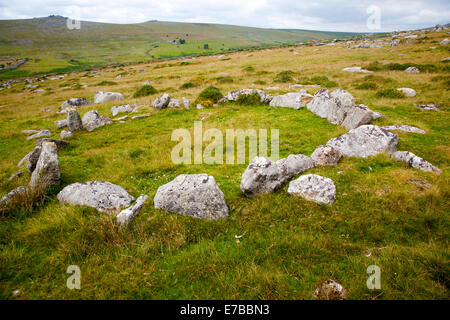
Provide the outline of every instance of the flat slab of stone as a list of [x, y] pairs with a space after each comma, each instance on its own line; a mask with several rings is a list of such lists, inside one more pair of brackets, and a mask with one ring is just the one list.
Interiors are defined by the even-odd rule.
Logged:
[[412, 133], [424, 134], [427, 133], [423, 130], [413, 126], [405, 125], [391, 125], [393, 126], [388, 126], [380, 127], [386, 130], [395, 131], [402, 131]]
[[118, 106], [113, 106], [111, 109], [112, 116], [115, 116], [119, 114], [120, 113], [128, 113], [133, 111], [133, 108], [128, 104], [124, 105]]
[[83, 106], [90, 105], [94, 104], [92, 102], [84, 98], [72, 98], [62, 103], [61, 108], [62, 111], [64, 111], [68, 108], [72, 107], [73, 108], [77, 108]]
[[165, 210], [170, 212], [192, 217], [212, 220], [228, 217], [228, 208], [226, 204], [224, 195], [217, 185], [214, 177], [204, 174], [182, 174], [170, 182], [158, 188], [157, 192], [154, 198], [154, 204], [155, 208]]
[[294, 195], [298, 195], [308, 200], [313, 201], [317, 203], [331, 205], [335, 201], [336, 197], [336, 188], [332, 180], [328, 178], [313, 174], [307, 174], [309, 175], [304, 175], [295, 180], [291, 181], [289, 184], [288, 193]]
[[76, 183], [66, 186], [57, 196], [60, 203], [65, 204], [91, 207], [101, 212], [114, 213], [119, 212], [122, 208], [127, 207], [135, 200], [126, 190], [119, 186], [106, 181], [89, 181], [91, 182]]
[[48, 137], [52, 135], [50, 131], [46, 129], [44, 130], [42, 130], [26, 138], [28, 140], [40, 138], [44, 137]]
[[332, 139], [327, 142], [327, 145], [331, 146], [340, 151], [343, 156], [364, 158], [382, 153], [391, 154], [396, 151], [396, 149], [398, 142], [398, 137], [396, 134], [381, 128], [375, 125], [364, 125], [352, 130], [347, 133], [338, 137]]
[[438, 174], [442, 172], [441, 170], [425, 160], [408, 151], [397, 151], [391, 155], [395, 160], [401, 161], [411, 166], [412, 167], [422, 171], [428, 172], [432, 172]]

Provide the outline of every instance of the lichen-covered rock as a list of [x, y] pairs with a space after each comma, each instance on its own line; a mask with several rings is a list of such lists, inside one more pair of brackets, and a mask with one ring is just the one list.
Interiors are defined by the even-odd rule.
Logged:
[[60, 170], [58, 157], [57, 148], [56, 144], [52, 142], [44, 142], [35, 168], [33, 171], [29, 185], [33, 189], [39, 187], [44, 190], [51, 186], [55, 186], [59, 185], [60, 181]]
[[365, 69], [360, 68], [362, 67], [348, 67], [343, 69], [342, 70], [342, 71], [356, 73], [371, 73], [373, 72]]
[[117, 101], [125, 99], [121, 93], [99, 91], [95, 93], [94, 98], [94, 102], [97, 103], [101, 103], [111, 101]]
[[120, 113], [128, 113], [133, 111], [132, 107], [128, 104], [124, 105], [118, 106], [113, 106], [111, 109], [112, 116], [115, 116], [119, 114]]
[[406, 97], [412, 97], [416, 96], [416, 94], [415, 90], [414, 90], [410, 88], [399, 88], [396, 90], [400, 91], [404, 93]]
[[373, 112], [365, 106], [361, 107], [362, 106], [355, 105], [355, 106], [347, 110], [345, 119], [344, 120], [341, 125], [347, 129], [348, 130], [354, 129], [362, 125], [369, 124], [373, 119]]
[[153, 101], [153, 107], [158, 109], [162, 109], [167, 107], [169, 105], [170, 99], [170, 95], [166, 93], [163, 94]]
[[27, 136], [27, 140], [35, 139], [38, 138], [47, 137], [51, 136], [51, 132], [49, 130], [45, 129], [46, 130], [42, 130], [28, 137]]
[[388, 126], [380, 127], [386, 130], [392, 131], [399, 130], [397, 131], [402, 131], [412, 133], [424, 134], [427, 133], [423, 130], [416, 127], [411, 126], [407, 125], [391, 125], [393, 126]]
[[266, 94], [263, 90], [255, 89], [241, 89], [237, 90], [233, 90], [227, 93], [227, 99], [230, 101], [235, 101], [238, 99], [239, 95], [252, 95], [256, 93], [260, 96], [260, 102], [262, 103], [266, 103], [271, 102], [266, 100], [267, 98]]
[[308, 200], [313, 201], [317, 203], [331, 205], [335, 201], [336, 197], [336, 188], [332, 180], [318, 175], [312, 174], [307, 174], [309, 175], [304, 175], [295, 180], [291, 181], [289, 184], [288, 193], [294, 195], [298, 195]]
[[269, 105], [275, 107], [287, 107], [295, 109], [298, 109], [302, 107], [306, 106], [306, 104], [312, 100], [313, 96], [309, 94], [304, 90], [302, 90], [299, 92], [287, 93], [283, 95], [273, 96], [272, 100], [271, 100]]
[[116, 216], [116, 220], [120, 226], [121, 225], [126, 226], [130, 224], [133, 219], [138, 215], [143, 206], [145, 202], [145, 200], [149, 197], [146, 195], [141, 195], [136, 201], [133, 205], [128, 208], [123, 210]]
[[83, 124], [80, 116], [77, 110], [73, 108], [68, 108], [67, 111], [67, 126], [69, 131], [72, 132], [80, 130], [84, 129], [83, 128]]
[[415, 74], [420, 73], [420, 71], [417, 67], [411, 66], [404, 70], [404, 72], [408, 73], [412, 73]]
[[348, 109], [354, 106], [353, 97], [347, 91], [338, 89], [332, 93], [327, 89], [320, 89], [314, 96], [311, 102], [307, 104], [307, 109], [319, 116], [327, 119], [331, 123], [336, 124], [340, 124], [344, 119], [347, 113]]
[[92, 105], [93, 103], [90, 101], [84, 98], [72, 98], [62, 103], [64, 104], [61, 105], [61, 110], [64, 111], [68, 108], [75, 108], [88, 105]]
[[269, 159], [264, 157], [255, 157], [244, 172], [241, 179], [240, 188], [245, 195], [252, 196], [262, 193], [270, 193], [279, 188], [286, 179], [277, 164]]
[[190, 100], [183, 97], [182, 100], [183, 105], [185, 109], [189, 109], [190, 107]]
[[111, 124], [112, 120], [108, 117], [102, 116], [99, 115], [97, 110], [92, 110], [88, 112], [83, 116], [82, 123], [86, 130], [90, 132], [97, 128], [101, 127], [107, 124]]
[[67, 127], [68, 123], [68, 120], [66, 119], [62, 119], [64, 120], [57, 120], [56, 119], [55, 124], [57, 128], [62, 128]]
[[180, 108], [181, 106], [180, 100], [178, 99], [171, 99], [168, 105], [169, 108]]
[[57, 196], [60, 203], [74, 205], [91, 207], [101, 212], [116, 213], [124, 207], [129, 206], [135, 199], [126, 190], [119, 186], [106, 181], [89, 181], [91, 182], [80, 183], [76, 183], [66, 186]]
[[329, 279], [329, 280], [322, 281], [318, 286], [314, 292], [314, 296], [320, 300], [345, 300], [346, 296], [346, 289], [340, 284], [337, 281]]
[[274, 162], [268, 158], [262, 157], [255, 157], [244, 172], [241, 179], [240, 188], [245, 195], [252, 196], [263, 193], [270, 193], [281, 187], [284, 182], [290, 179], [294, 176], [307, 170], [315, 166], [312, 159], [299, 153], [298, 155], [291, 155], [286, 158]]
[[286, 158], [278, 160], [276, 164], [281, 170], [283, 178], [285, 181], [290, 179], [294, 176], [301, 173], [314, 167], [314, 163], [312, 159], [302, 154], [298, 154], [296, 155], [290, 155]]
[[157, 192], [154, 198], [154, 202], [155, 208], [165, 210], [170, 212], [193, 217], [213, 220], [226, 217], [228, 216], [228, 210], [223, 193], [216, 184], [214, 177], [204, 174], [182, 174], [170, 182], [158, 188]]
[[65, 139], [73, 137], [73, 133], [70, 131], [66, 130], [62, 130], [60, 134], [61, 139]]
[[311, 158], [316, 166], [330, 166], [337, 165], [342, 156], [342, 154], [339, 150], [334, 148], [334, 147], [326, 145], [327, 146], [321, 145], [320, 144], [315, 150], [311, 156]]
[[29, 191], [27, 187], [23, 186], [21, 186], [14, 189], [7, 194], [3, 196], [0, 200], [0, 207], [4, 207], [8, 206], [11, 202], [15, 201], [16, 197], [25, 195], [28, 191]]
[[395, 160], [401, 161], [411, 166], [412, 167], [423, 171], [437, 173], [435, 174], [439, 174], [443, 171], [425, 160], [417, 156], [413, 153], [406, 151], [397, 151], [391, 155]]
[[340, 151], [343, 156], [351, 157], [353, 156], [363, 158], [376, 155], [380, 153], [392, 154], [396, 149], [398, 142], [398, 136], [395, 134], [379, 127], [375, 125], [364, 125], [352, 130], [347, 133], [338, 137], [332, 139], [327, 142], [327, 145], [331, 146]]

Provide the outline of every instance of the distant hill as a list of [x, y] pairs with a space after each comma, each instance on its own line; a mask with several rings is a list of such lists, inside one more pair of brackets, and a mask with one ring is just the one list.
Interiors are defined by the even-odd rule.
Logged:
[[60, 72], [84, 69], [89, 67], [123, 63], [132, 63], [160, 59], [225, 52], [254, 47], [266, 47], [292, 44], [314, 40], [319, 41], [358, 35], [357, 33], [315, 31], [290, 29], [267, 29], [219, 24], [166, 22], [156, 20], [135, 24], [116, 24], [82, 21], [79, 29], [68, 29], [67, 19], [58, 15], [49, 17], [19, 20], [0, 20], [0, 56], [8, 56], [31, 59], [17, 70], [3, 71], [14, 76], [25, 76], [42, 72]]

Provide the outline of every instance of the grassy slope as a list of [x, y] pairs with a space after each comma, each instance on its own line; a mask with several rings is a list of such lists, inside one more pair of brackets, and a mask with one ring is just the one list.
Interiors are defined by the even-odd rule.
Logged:
[[[244, 107], [231, 104], [217, 108], [198, 110], [142, 110], [153, 114], [148, 118], [118, 123], [90, 132], [77, 132], [67, 148], [59, 152], [63, 185], [49, 194], [45, 205], [30, 212], [20, 211], [0, 219], [0, 250], [1, 298], [12, 298], [12, 292], [18, 288], [21, 293], [15, 298], [115, 298], [208, 299], [212, 298], [261, 299], [310, 299], [317, 283], [324, 278], [334, 278], [345, 286], [351, 299], [448, 299], [449, 273], [448, 231], [449, 227], [449, 76], [440, 60], [450, 54], [447, 48], [429, 50], [444, 34], [429, 34], [427, 42], [387, 48], [349, 50], [338, 46], [294, 48], [300, 53], [296, 56], [289, 48], [229, 54], [230, 60], [222, 61], [213, 56], [193, 59], [189, 65], [148, 64], [120, 69], [107, 69], [83, 79], [83, 73], [68, 75], [64, 80], [43, 82], [41, 87], [56, 86], [46, 93], [28, 93], [19, 86], [1, 93], [0, 118], [0, 189], [3, 194], [29, 180], [28, 174], [10, 184], [6, 179], [17, 170], [16, 164], [34, 145], [19, 132], [23, 129], [50, 128], [56, 138], [60, 135], [52, 122], [63, 117], [55, 113], [61, 103], [70, 97], [81, 96], [92, 99], [96, 90], [122, 91], [128, 103], [149, 104], [158, 95], [137, 99], [130, 98], [136, 89], [147, 79], [158, 89], [169, 92], [173, 97], [194, 99], [206, 85], [216, 85], [225, 93], [230, 89], [248, 87], [258, 80], [277, 86], [284, 92], [288, 92], [288, 83], [271, 83], [279, 71], [292, 70], [299, 82], [314, 76], [325, 76], [353, 94], [357, 101], [385, 114], [386, 118], [375, 120], [376, 125], [405, 124], [414, 125], [427, 130], [427, 135], [399, 133], [399, 150], [410, 150], [444, 170], [440, 176], [412, 169], [383, 155], [366, 159], [345, 158], [336, 167], [311, 169], [308, 173], [316, 173], [333, 179], [337, 188], [337, 200], [330, 208], [290, 196], [286, 193], [287, 184], [277, 192], [252, 199], [245, 198], [238, 187], [245, 165], [173, 165], [170, 159], [172, 130], [179, 128], [192, 129], [194, 120], [204, 119], [203, 128], [276, 128], [280, 130], [280, 157], [298, 153], [310, 155], [316, 146], [346, 131], [305, 110], [260, 106]], [[223, 192], [230, 209], [230, 217], [219, 221], [205, 221], [154, 210], [152, 199], [158, 187], [182, 173], [207, 173], [214, 176]], [[90, 180], [106, 180], [124, 186], [134, 197], [147, 193], [151, 197], [129, 230], [120, 230], [114, 223], [114, 217], [99, 213], [92, 209], [60, 205], [54, 195], [68, 183]], [[342, 67], [365, 65], [373, 61], [432, 64], [440, 69], [434, 73], [406, 74], [401, 71], [377, 71], [375, 81], [380, 89], [390, 87], [412, 87], [419, 93], [416, 97], [399, 99], [375, 98], [375, 90], [357, 90], [354, 86], [364, 81], [365, 75], [341, 72]], [[82, 274], [82, 290], [67, 290], [65, 269], [71, 264], [80, 265]], [[382, 290], [371, 291], [366, 288], [366, 268], [373, 264], [380, 266], [382, 273]], [[423, 112], [412, 105], [420, 102], [438, 103], [442, 112]], [[193, 78], [204, 80], [200, 87], [180, 91], [179, 86]], [[59, 87], [78, 82], [90, 84], [88, 89], [63, 91]], [[95, 106], [102, 115], [110, 115], [111, 102]], [[226, 74], [234, 83], [222, 84], [213, 79]], [[102, 87], [94, 85], [103, 80], [113, 80], [118, 85]], [[129, 73], [121, 79], [115, 80], [115, 76], [124, 71]], [[245, 66], [254, 66], [255, 72], [242, 71]], [[234, 235], [243, 235], [238, 244]], [[82, 107], [81, 114], [93, 108]], [[53, 109], [50, 114], [43, 112], [45, 108]]]
[[[89, 22], [82, 22], [80, 30], [67, 30], [65, 19], [60, 17], [19, 20], [6, 20], [0, 21], [0, 55], [27, 57], [33, 59], [18, 70], [0, 73], [0, 77], [25, 76], [40, 72], [57, 72], [64, 69], [81, 70], [87, 65], [98, 66], [115, 63], [147, 61], [160, 58], [166, 58], [229, 51], [227, 50], [254, 46], [274, 46], [282, 44], [321, 39], [330, 39], [351, 35], [351, 33], [340, 33], [298, 30], [287, 30], [265, 29], [215, 24], [160, 22], [151, 22], [124, 25]], [[186, 44], [177, 46], [167, 42], [181, 37], [186, 40]], [[210, 46], [207, 51], [203, 47], [206, 42]]]

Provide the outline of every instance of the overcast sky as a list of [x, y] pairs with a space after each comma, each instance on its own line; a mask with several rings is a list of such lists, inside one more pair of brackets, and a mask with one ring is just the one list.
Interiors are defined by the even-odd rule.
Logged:
[[[376, 1], [326, 0], [321, 1], [303, 0], [161, 0], [75, 0], [68, 1], [61, 0], [0, 0], [0, 19], [19, 19], [48, 16], [52, 14], [92, 21], [118, 23], [137, 23], [155, 19], [167, 21], [219, 23], [270, 28], [291, 28], [338, 31], [385, 31], [415, 29], [432, 26], [436, 24], [445, 24], [450, 22], [450, 0], [394, 1], [380, 0]], [[379, 29], [374, 30], [367, 27], [367, 20], [372, 21], [373, 27], [377, 12], [373, 7], [379, 8], [380, 18]], [[374, 11], [366, 12], [371, 6]]]

